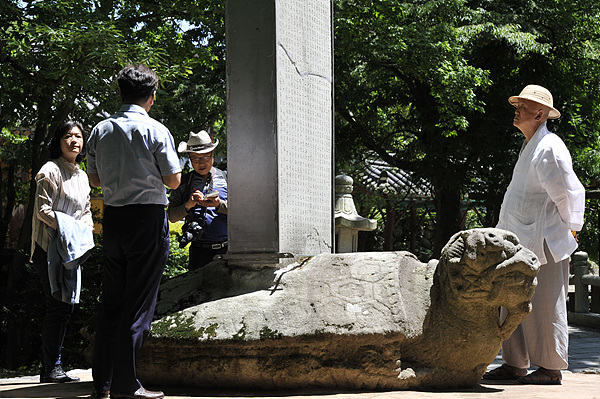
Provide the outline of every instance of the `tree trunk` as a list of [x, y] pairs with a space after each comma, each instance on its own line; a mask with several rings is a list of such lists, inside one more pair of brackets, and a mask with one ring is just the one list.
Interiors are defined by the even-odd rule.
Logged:
[[435, 183], [435, 190], [436, 218], [436, 223], [433, 258], [439, 258], [443, 247], [453, 235], [460, 230], [461, 215], [460, 210], [460, 193], [459, 184], [443, 184]]
[[388, 200], [386, 203], [386, 216], [384, 228], [384, 238], [383, 251], [392, 251], [394, 243], [394, 237], [393, 235], [396, 222], [396, 216], [395, 211], [393, 207]]
[[7, 170], [7, 179], [5, 184], [2, 176], [3, 172], [0, 175], [0, 192], [6, 191], [6, 200], [4, 209], [2, 211], [2, 217], [0, 223], [0, 253], [3, 253], [5, 246], [9, 225], [11, 221], [16, 198], [15, 183], [15, 162], [14, 160], [9, 163]]

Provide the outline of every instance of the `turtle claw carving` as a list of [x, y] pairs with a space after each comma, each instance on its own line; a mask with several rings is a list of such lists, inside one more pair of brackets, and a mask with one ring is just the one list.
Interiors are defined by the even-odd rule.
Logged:
[[527, 315], [531, 312], [532, 306], [530, 302], [526, 301], [517, 306], [511, 308], [507, 308], [508, 315], [505, 320], [501, 324], [500, 319], [498, 324], [500, 331], [500, 335], [503, 341], [509, 338], [513, 332]]

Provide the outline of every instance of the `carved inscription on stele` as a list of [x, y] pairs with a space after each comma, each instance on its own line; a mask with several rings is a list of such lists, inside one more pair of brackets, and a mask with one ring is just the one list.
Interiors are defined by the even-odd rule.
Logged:
[[301, 254], [312, 254], [331, 251], [332, 211], [331, 190], [333, 179], [333, 116], [332, 39], [330, 2], [321, 0], [277, 2], [277, 115], [279, 215], [280, 250]]

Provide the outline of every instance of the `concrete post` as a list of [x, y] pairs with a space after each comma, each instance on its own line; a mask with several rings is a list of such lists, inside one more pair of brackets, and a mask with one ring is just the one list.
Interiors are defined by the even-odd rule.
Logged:
[[587, 252], [579, 251], [574, 254], [572, 263], [573, 267], [575, 292], [574, 299], [574, 312], [581, 313], [589, 313], [589, 298], [588, 285], [583, 283], [582, 279], [589, 271], [589, 266], [587, 261], [588, 257]]

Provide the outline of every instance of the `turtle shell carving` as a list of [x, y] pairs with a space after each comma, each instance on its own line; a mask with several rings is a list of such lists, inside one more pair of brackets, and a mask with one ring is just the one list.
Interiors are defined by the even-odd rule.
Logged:
[[[281, 389], [319, 387], [349, 389], [442, 389], [472, 386], [477, 383], [498, 352], [502, 342], [530, 312], [530, 300], [535, 288], [539, 262], [532, 252], [522, 247], [513, 233], [497, 229], [474, 229], [456, 233], [446, 245], [439, 260], [424, 263], [408, 252], [322, 254], [276, 271], [260, 289], [256, 272], [266, 277], [265, 272], [229, 269], [225, 262], [214, 262], [202, 269], [172, 280], [161, 287], [159, 319], [155, 322], [138, 364], [139, 378], [160, 385], [177, 384], [207, 387]], [[507, 307], [509, 315], [501, 325], [498, 319], [499, 306]], [[191, 307], [189, 298], [199, 298], [198, 291], [203, 293], [202, 301]]]

